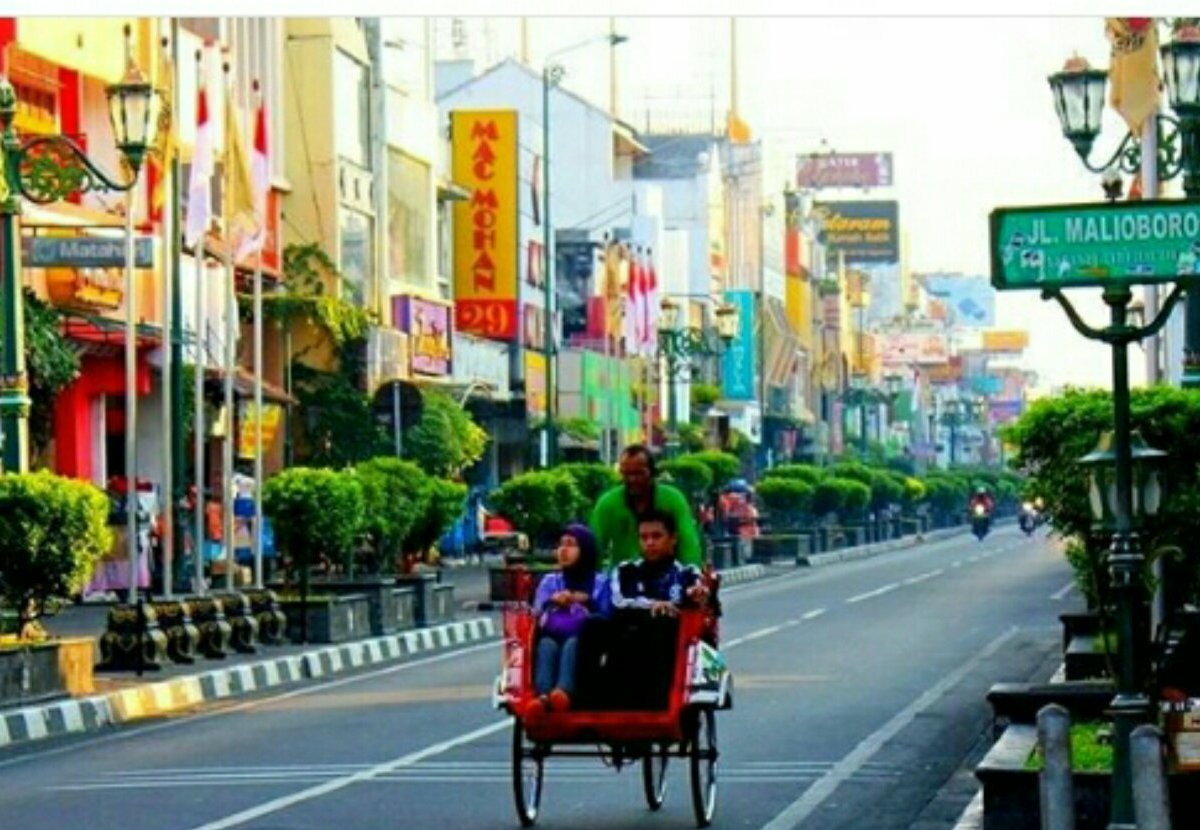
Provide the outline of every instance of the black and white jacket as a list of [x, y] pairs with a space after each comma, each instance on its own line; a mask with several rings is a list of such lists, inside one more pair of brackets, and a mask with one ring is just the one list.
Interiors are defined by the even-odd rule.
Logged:
[[701, 573], [695, 566], [680, 564], [675, 558], [664, 562], [651, 562], [641, 558], [617, 565], [611, 578], [612, 606], [617, 609], [646, 609], [656, 602], [667, 601], [679, 606], [687, 604], [687, 591], [701, 581]]

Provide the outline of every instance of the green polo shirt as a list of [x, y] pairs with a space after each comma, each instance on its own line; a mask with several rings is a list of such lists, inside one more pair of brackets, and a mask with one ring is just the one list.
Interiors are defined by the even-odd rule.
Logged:
[[[637, 520], [627, 501], [625, 487], [622, 485], [609, 490], [599, 498], [588, 523], [597, 541], [599, 560], [603, 567], [610, 568], [624, 561], [635, 559], [641, 555]], [[682, 564], [702, 566], [702, 552], [699, 534], [690, 506], [681, 491], [671, 485], [656, 483], [654, 490], [654, 508], [672, 514], [677, 523], [677, 558]]]

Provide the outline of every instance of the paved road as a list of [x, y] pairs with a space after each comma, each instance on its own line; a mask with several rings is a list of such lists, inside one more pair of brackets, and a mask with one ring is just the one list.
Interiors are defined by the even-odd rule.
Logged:
[[[966, 536], [870, 560], [796, 573], [727, 590], [724, 646], [737, 678], [736, 708], [719, 716], [721, 789], [716, 827], [776, 830], [899, 830], [928, 825], [928, 805], [978, 739], [986, 713], [982, 698], [992, 681], [1028, 678], [1043, 668], [1056, 640], [1056, 615], [1074, 599], [1062, 593], [1071, 576], [1061, 556], [1043, 541], [1029, 541], [1009, 528], [980, 543]], [[509, 725], [488, 707], [489, 685], [499, 664], [496, 644], [486, 644], [190, 716], [63, 743], [0, 759], [0, 828], [119, 830], [372, 830], [408, 828], [483, 830], [515, 826], [508, 780]], [[667, 805], [660, 815], [646, 815], [636, 769], [615, 775], [592, 760], [551, 759], [540, 826], [597, 830], [639, 827], [684, 828], [693, 826], [682, 764], [671, 769]]]

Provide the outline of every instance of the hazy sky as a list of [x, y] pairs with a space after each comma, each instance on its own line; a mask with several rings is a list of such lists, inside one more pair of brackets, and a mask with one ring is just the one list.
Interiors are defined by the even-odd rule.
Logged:
[[[765, 139], [771, 164], [766, 177], [768, 191], [780, 187], [795, 153], [816, 150], [823, 139], [840, 151], [893, 151], [901, 225], [909, 236], [909, 266], [913, 270], [988, 273], [988, 212], [995, 206], [1100, 200], [1099, 179], [1085, 171], [1059, 129], [1046, 78], [1076, 51], [1100, 68], [1109, 64], [1103, 18], [933, 18], [751, 18], [738, 21], [740, 109], [756, 135]], [[704, 114], [715, 95], [718, 116], [727, 108], [730, 88], [728, 18], [619, 18], [616, 28], [631, 39], [619, 48], [618, 79], [622, 114], [640, 128], [646, 103]], [[1057, 306], [1041, 302], [1035, 294], [1002, 294], [998, 306], [998, 325], [1030, 328], [1032, 340], [1026, 360], [1047, 385], [1067, 382], [1108, 385], [1109, 351], [1076, 335]], [[545, 54], [608, 30], [608, 18], [534, 18], [528, 22], [529, 58], [537, 67]], [[608, 49], [598, 44], [566, 56], [567, 85], [604, 106], [609, 100]], [[491, 22], [486, 34], [493, 60], [518, 49], [520, 27], [513, 18]], [[1110, 113], [1095, 152], [1110, 154], [1123, 134], [1121, 122]], [[1089, 320], [1102, 321], [1105, 312], [1096, 291], [1075, 292]], [[477, 19], [469, 24], [470, 49], [476, 53], [487, 45]], [[1134, 349], [1131, 362], [1135, 381], [1143, 376], [1141, 351]], [[444, 39], [449, 25], [443, 18], [437, 27]]]

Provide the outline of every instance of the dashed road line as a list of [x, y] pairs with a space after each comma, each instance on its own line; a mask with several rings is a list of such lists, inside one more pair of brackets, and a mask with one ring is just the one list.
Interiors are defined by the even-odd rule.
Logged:
[[1066, 599], [1066, 597], [1077, 587], [1073, 581], [1067, 584], [1061, 589], [1050, 596], [1050, 599], [1056, 601], [1061, 601]]
[[901, 583], [891, 583], [879, 588], [857, 595], [846, 600], [846, 604], [854, 604], [865, 600], [871, 598], [882, 595], [901, 587]]

